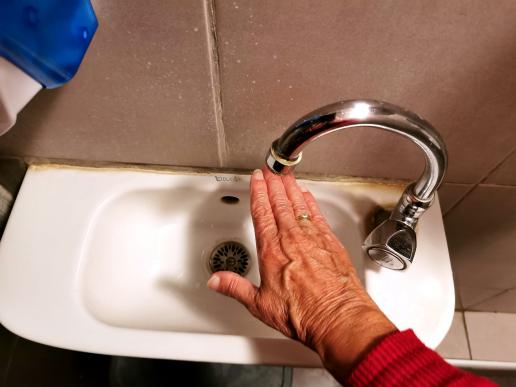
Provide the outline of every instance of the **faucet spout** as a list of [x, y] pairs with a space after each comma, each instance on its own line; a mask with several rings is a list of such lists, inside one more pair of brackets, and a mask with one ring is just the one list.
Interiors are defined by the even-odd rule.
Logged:
[[420, 177], [406, 188], [390, 218], [373, 230], [366, 240], [364, 246], [369, 256], [379, 265], [393, 269], [402, 270], [412, 263], [416, 248], [415, 227], [420, 216], [431, 205], [435, 192], [442, 182], [447, 166], [447, 156], [446, 147], [440, 135], [429, 123], [410, 111], [388, 103], [374, 100], [349, 100], [328, 105], [314, 111], [303, 117], [287, 129], [282, 136], [274, 141], [267, 156], [266, 164], [273, 173], [286, 173], [294, 168], [302, 159], [302, 152], [308, 143], [332, 132], [349, 128], [366, 126], [385, 130], [396, 133], [413, 141], [423, 151], [425, 158], [425, 168]]

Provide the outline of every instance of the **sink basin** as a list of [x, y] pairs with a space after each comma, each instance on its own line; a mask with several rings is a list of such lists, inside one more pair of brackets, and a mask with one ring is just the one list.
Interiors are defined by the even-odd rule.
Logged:
[[[46, 165], [29, 167], [0, 246], [0, 322], [14, 332], [32, 340], [59, 347], [108, 354], [189, 360], [257, 364], [261, 363], [319, 366], [320, 362], [316, 355], [298, 343], [286, 338], [252, 317], [241, 304], [208, 290], [205, 284], [210, 275], [210, 262], [217, 247], [237, 244], [250, 280], [258, 285], [260, 281], [252, 222], [249, 211], [249, 176], [218, 173], [147, 171], [134, 169], [84, 168]], [[387, 315], [401, 329], [412, 328], [429, 347], [436, 347], [450, 328], [454, 307], [454, 290], [448, 253], [438, 200], [422, 218], [417, 229], [419, 246], [412, 266], [406, 272], [397, 272], [377, 267], [363, 254], [361, 244], [372, 226], [373, 215], [381, 208], [391, 209], [404, 189], [403, 185], [356, 180], [324, 181], [305, 180], [304, 184], [313, 192], [335, 233], [348, 249], [358, 272], [369, 293]]]
[[[150, 188], [125, 192], [108, 200], [97, 213], [91, 224], [84, 251], [81, 289], [86, 308], [98, 319], [110, 325], [132, 328], [171, 331], [244, 335], [250, 337], [282, 337], [280, 334], [255, 319], [238, 303], [208, 289], [205, 285], [211, 273], [209, 262], [212, 251], [222, 243], [235, 241], [247, 248], [250, 258], [248, 278], [257, 285], [260, 281], [252, 221], [250, 215], [248, 181], [247, 177], [238, 184], [213, 184], [213, 180], [197, 177], [172, 188]], [[362, 237], [349, 213], [328, 199], [321, 201], [321, 205], [343, 242], [359, 250]], [[360, 250], [354, 251], [356, 259], [355, 265], [361, 271], [363, 262]]]

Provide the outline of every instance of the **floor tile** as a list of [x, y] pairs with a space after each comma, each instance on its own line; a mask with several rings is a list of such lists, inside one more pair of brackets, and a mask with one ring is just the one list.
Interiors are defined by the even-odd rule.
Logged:
[[469, 341], [473, 360], [482, 360], [499, 361], [516, 362], [516, 314], [484, 312], [465, 312], [465, 318]]
[[292, 387], [336, 387], [341, 386], [325, 369], [321, 368], [294, 368], [293, 374]]
[[437, 347], [437, 352], [443, 357], [451, 359], [470, 359], [467, 339], [462, 312], [455, 312], [451, 327], [447, 335], [441, 344]]

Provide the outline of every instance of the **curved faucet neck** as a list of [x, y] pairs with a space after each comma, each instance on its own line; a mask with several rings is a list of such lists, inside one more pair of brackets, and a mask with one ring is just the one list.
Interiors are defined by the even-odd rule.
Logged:
[[280, 173], [292, 168], [301, 161], [301, 152], [308, 143], [320, 137], [335, 131], [350, 128], [367, 126], [381, 129], [399, 134], [409, 139], [416, 144], [423, 150], [425, 158], [425, 168], [422, 174], [414, 183], [412, 189], [412, 194], [418, 199], [425, 202], [432, 199], [434, 193], [442, 182], [447, 165], [447, 154], [445, 144], [436, 130], [426, 121], [409, 111], [388, 103], [374, 100], [351, 100], [331, 104], [310, 113], [299, 120], [287, 129], [282, 136], [273, 143], [267, 162], [268, 166], [273, 172]]
[[413, 113], [391, 104], [372, 100], [351, 100], [328, 105], [305, 116], [288, 128], [282, 136], [273, 142], [266, 161], [269, 168], [276, 173], [285, 173], [301, 161], [302, 151], [308, 143], [322, 136], [335, 131], [360, 126], [374, 127], [396, 133], [410, 139], [423, 150], [425, 158], [425, 168], [421, 176], [406, 188], [389, 218], [379, 225], [369, 234], [364, 243], [364, 248], [373, 261], [382, 266], [397, 270], [403, 270], [411, 264], [415, 254], [417, 242], [415, 228], [420, 216], [431, 206], [435, 192], [443, 180], [447, 165], [447, 155], [445, 145], [439, 134], [430, 124]]

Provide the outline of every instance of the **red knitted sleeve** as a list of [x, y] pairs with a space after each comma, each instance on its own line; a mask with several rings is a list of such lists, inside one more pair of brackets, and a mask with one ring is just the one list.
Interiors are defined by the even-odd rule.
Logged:
[[393, 333], [385, 338], [368, 353], [356, 367], [349, 378], [349, 384], [353, 386], [471, 386], [494, 386], [496, 385], [487, 379], [465, 372], [449, 364], [439, 355], [434, 351], [426, 347], [416, 336], [412, 330]]

